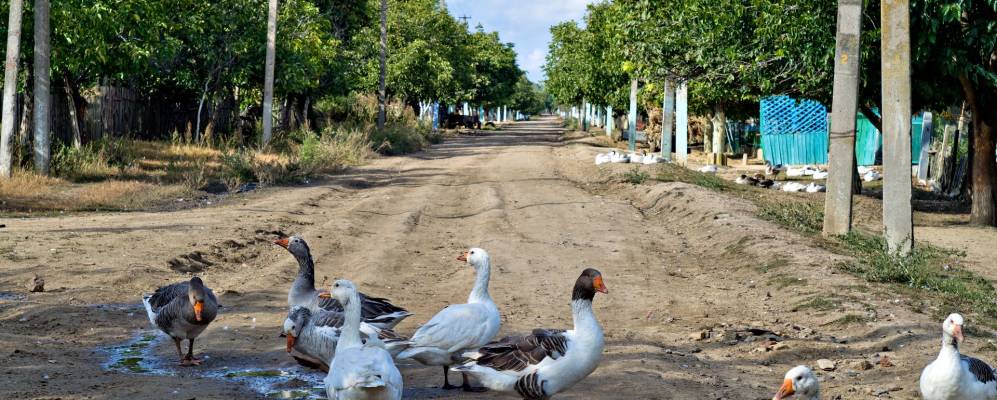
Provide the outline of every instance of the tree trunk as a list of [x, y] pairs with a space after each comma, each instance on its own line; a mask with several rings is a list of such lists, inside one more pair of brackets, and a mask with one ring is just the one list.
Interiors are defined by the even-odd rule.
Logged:
[[285, 96], [281, 110], [281, 114], [280, 123], [281, 131], [285, 133], [289, 131], [290, 117], [290, 113], [292, 106], [292, 100], [290, 95]]
[[[997, 176], [997, 161], [995, 161], [995, 145], [994, 130], [997, 125], [997, 118], [992, 114], [994, 109], [987, 107], [988, 92], [979, 93], [973, 83], [965, 76], [959, 76], [972, 115], [973, 133], [971, 142], [972, 146], [970, 153], [971, 179], [971, 196], [972, 200], [970, 222], [977, 225], [997, 226], [997, 209], [995, 205], [994, 189]], [[996, 99], [997, 94], [990, 94]]]
[[716, 103], [714, 107], [713, 119], [712, 123], [713, 127], [713, 141], [714, 163], [718, 165], [724, 165], [724, 154], [726, 150], [726, 124], [727, 122], [724, 105], [721, 103]]
[[15, 121], [16, 109], [17, 77], [21, 28], [21, 20], [23, 8], [23, 0], [10, 0], [8, 24], [2, 105], [2, 114], [0, 114], [0, 178], [10, 178], [12, 170], [12, 152], [11, 143], [16, 127]]
[[384, 129], [386, 120], [386, 109], [387, 105], [386, 90], [386, 68], [387, 46], [387, 20], [388, 4], [387, 0], [380, 0], [380, 49], [379, 64], [380, 68], [378, 90], [378, 105], [377, 128]]
[[203, 85], [202, 94], [199, 101], [198, 106], [196, 118], [195, 133], [195, 142], [200, 143], [202, 137], [201, 132], [201, 117], [203, 110], [204, 104], [206, 100], [208, 92], [208, 89], [211, 79], [210, 77]]
[[65, 72], [63, 76], [64, 82], [64, 88], [67, 100], [67, 107], [69, 112], [70, 126], [72, 130], [72, 142], [73, 148], [78, 149], [82, 147], [82, 137], [77, 110], [76, 101], [76, 92], [75, 85]]
[[302, 121], [302, 128], [306, 130], [311, 130], [313, 125], [310, 117], [311, 113], [311, 100], [309, 95], [304, 98], [304, 103], [301, 109]]
[[269, 0], [268, 5], [268, 17], [265, 62], [265, 77], [263, 107], [263, 130], [262, 143], [264, 146], [268, 144], [272, 138], [272, 129], [273, 125], [272, 116], [274, 76], [275, 52], [277, 13], [277, 0]]
[[51, 86], [50, 59], [51, 48], [50, 43], [50, 0], [35, 0], [34, 7], [34, 77], [33, 82], [34, 104], [33, 116], [34, 124], [34, 144], [33, 159], [36, 172], [45, 175], [49, 175], [50, 169], [51, 145]]

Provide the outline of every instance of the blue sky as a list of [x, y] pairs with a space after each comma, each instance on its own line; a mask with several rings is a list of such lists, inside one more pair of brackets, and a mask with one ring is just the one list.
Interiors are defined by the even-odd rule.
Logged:
[[595, 2], [591, 0], [446, 0], [447, 6], [454, 17], [469, 16], [468, 24], [472, 29], [479, 23], [483, 25], [486, 31], [498, 31], [502, 42], [514, 42], [520, 68], [526, 71], [530, 80], [536, 82], [544, 79], [542, 67], [544, 63], [550, 38], [549, 27], [565, 20], [580, 20], [585, 12], [587, 4]]

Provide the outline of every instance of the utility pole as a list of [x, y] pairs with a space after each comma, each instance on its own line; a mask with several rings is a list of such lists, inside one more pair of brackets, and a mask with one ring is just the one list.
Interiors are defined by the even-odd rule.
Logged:
[[638, 81], [636, 77], [632, 78], [630, 92], [630, 102], [628, 132], [628, 149], [632, 152], [636, 151], [636, 136], [637, 114], [637, 101]]
[[847, 234], [851, 228], [852, 210], [853, 176], [856, 172], [854, 165], [855, 130], [858, 101], [862, 0], [839, 0], [838, 5], [836, 44], [829, 153], [829, 171], [824, 209], [823, 236], [842, 235]]
[[913, 248], [911, 166], [911, 85], [909, 0], [884, 0], [881, 4], [882, 46], [881, 58], [882, 80], [882, 93], [883, 159], [884, 163], [883, 210], [884, 234], [890, 252], [905, 255]]
[[265, 66], [265, 78], [263, 108], [263, 131], [262, 144], [267, 145], [272, 137], [272, 133], [273, 123], [272, 119], [273, 111], [273, 94], [275, 59], [276, 25], [277, 19], [277, 0], [269, 0], [268, 5], [268, 19], [266, 45]]

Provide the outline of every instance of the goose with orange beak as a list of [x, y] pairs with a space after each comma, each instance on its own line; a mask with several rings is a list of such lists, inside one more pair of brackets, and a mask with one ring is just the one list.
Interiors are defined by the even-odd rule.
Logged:
[[601, 273], [593, 268], [588, 268], [578, 277], [573, 288], [571, 306], [574, 323], [573, 330], [545, 329], [534, 329], [530, 335], [508, 337], [484, 346], [475, 351], [464, 354], [470, 361], [451, 369], [473, 376], [486, 387], [493, 390], [516, 393], [525, 400], [546, 400], [555, 394], [566, 390], [592, 373], [600, 362], [604, 345], [603, 331], [593, 311], [592, 302], [596, 293], [609, 293]]
[[963, 329], [964, 319], [962, 315], [954, 313], [947, 317], [943, 323], [942, 345], [938, 357], [923, 370], [919, 384], [921, 396], [925, 400], [946, 400], [967, 399], [992, 400], [997, 399], [997, 374], [991, 366], [979, 359], [961, 354], [958, 346], [964, 339]]
[[[315, 265], [308, 245], [303, 238], [296, 235], [275, 240], [274, 244], [284, 248], [295, 257], [299, 267], [297, 276], [288, 293], [288, 307], [303, 306], [316, 313], [322, 310], [343, 313], [343, 306], [325, 291], [320, 291], [315, 288]], [[394, 305], [384, 298], [371, 297], [361, 293], [361, 300], [362, 314], [365, 323], [379, 328], [390, 329], [412, 314], [403, 308]]]
[[772, 400], [782, 400], [795, 396], [803, 400], [820, 400], [820, 391], [819, 382], [811, 369], [805, 366], [801, 365], [789, 370], [786, 374], [782, 385]]
[[476, 273], [475, 283], [469, 295], [467, 303], [447, 306], [416, 331], [409, 343], [410, 347], [398, 355], [398, 359], [413, 359], [424, 365], [442, 366], [444, 374], [443, 389], [462, 389], [466, 391], [481, 391], [482, 388], [471, 387], [465, 374], [462, 386], [450, 385], [448, 378], [449, 367], [462, 361], [461, 353], [476, 349], [490, 342], [498, 332], [500, 327], [500, 313], [488, 290], [490, 275], [490, 256], [484, 249], [473, 248], [457, 257], [475, 269]]
[[[172, 338], [183, 366], [200, 365], [203, 361], [194, 357], [193, 352], [194, 341], [216, 317], [219, 306], [216, 298], [211, 290], [207, 288], [199, 277], [194, 277], [190, 281], [176, 283], [157, 289], [153, 294], [143, 296], [143, 302], [150, 322]], [[185, 356], [180, 348], [182, 340], [188, 340], [188, 350]]]

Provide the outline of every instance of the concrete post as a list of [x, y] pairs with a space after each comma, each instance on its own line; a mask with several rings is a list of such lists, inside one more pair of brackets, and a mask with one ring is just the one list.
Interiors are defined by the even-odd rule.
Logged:
[[852, 208], [852, 184], [853, 176], [856, 172], [853, 166], [855, 155], [854, 151], [856, 115], [858, 102], [862, 0], [839, 0], [838, 11], [834, 76], [829, 154], [829, 166], [822, 232], [824, 236], [841, 235], [847, 234], [851, 230]]
[[671, 161], [672, 145], [672, 132], [674, 112], [675, 102], [675, 97], [674, 88], [671, 81], [666, 79], [664, 82], [664, 95], [662, 117], [661, 153], [664, 161]]
[[881, 4], [882, 48], [881, 57], [882, 83], [882, 109], [884, 178], [883, 187], [883, 208], [884, 234], [890, 252], [907, 255], [913, 247], [911, 168], [911, 87], [909, 0], [884, 0]]
[[628, 127], [628, 149], [632, 152], [636, 151], [636, 138], [637, 102], [638, 80], [634, 77], [631, 82], [630, 95], [630, 103]]
[[682, 83], [677, 86], [676, 96], [676, 160], [684, 165], [687, 161], [688, 147], [688, 93], [686, 83]]

